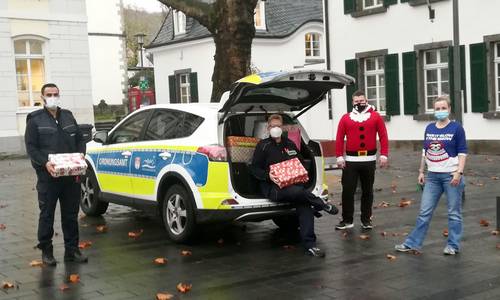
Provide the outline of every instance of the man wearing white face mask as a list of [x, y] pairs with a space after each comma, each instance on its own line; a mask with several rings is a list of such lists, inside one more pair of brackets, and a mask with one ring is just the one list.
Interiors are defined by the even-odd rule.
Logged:
[[79, 209], [80, 187], [79, 178], [74, 176], [53, 177], [54, 165], [48, 161], [48, 155], [56, 153], [79, 153], [84, 154], [86, 150], [85, 142], [75, 119], [70, 111], [60, 108], [59, 89], [55, 84], [49, 83], [42, 87], [41, 92], [44, 103], [44, 108], [33, 112], [28, 115], [25, 136], [26, 149], [37, 175], [37, 189], [40, 212], [38, 230], [38, 248], [42, 250], [42, 260], [44, 264], [51, 266], [57, 265], [53, 253], [52, 239], [54, 232], [53, 227], [55, 210], [58, 199], [60, 203], [61, 220], [64, 237], [65, 253], [64, 262], [87, 262], [87, 258], [78, 250], [79, 237], [77, 216]]
[[281, 115], [275, 114], [268, 117], [268, 128], [270, 137], [262, 140], [257, 144], [250, 169], [255, 178], [259, 180], [262, 194], [266, 197], [273, 201], [291, 203], [295, 205], [299, 220], [300, 233], [303, 244], [308, 255], [319, 257], [325, 257], [324, 251], [316, 247], [316, 236], [314, 232], [314, 212], [321, 210], [333, 215], [338, 213], [338, 209], [332, 204], [325, 203], [322, 199], [316, 196], [307, 190], [301, 185], [293, 185], [280, 189], [277, 184], [279, 179], [269, 172], [269, 166], [290, 159], [297, 158], [302, 161], [303, 160], [294, 142], [283, 136], [282, 131], [283, 120]]

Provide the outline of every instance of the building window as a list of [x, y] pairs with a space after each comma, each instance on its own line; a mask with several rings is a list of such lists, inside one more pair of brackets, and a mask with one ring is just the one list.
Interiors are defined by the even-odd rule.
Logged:
[[255, 28], [258, 30], [266, 30], [265, 15], [265, 2], [263, 1], [258, 1], [258, 2], [256, 6], [254, 14], [254, 18]]
[[39, 106], [43, 106], [40, 89], [45, 81], [45, 61], [43, 52], [44, 42], [39, 40], [31, 39], [19, 39], [14, 41], [14, 48], [18, 98], [19, 106], [22, 107]]
[[495, 78], [496, 86], [495, 90], [496, 98], [496, 111], [500, 111], [500, 42], [499, 42], [495, 44], [495, 56], [494, 60], [495, 70]]
[[383, 0], [363, 0], [363, 10], [370, 9], [378, 7], [382, 7], [383, 5]]
[[180, 74], [179, 77], [179, 82], [180, 102], [183, 103], [189, 103], [191, 99], [190, 90], [190, 85], [189, 74]]
[[307, 33], [305, 36], [305, 53], [306, 57], [320, 57], [320, 37], [321, 37], [319, 33]]
[[379, 56], [377, 57], [370, 57], [364, 59], [364, 83], [366, 96], [369, 104], [374, 105], [381, 114], [385, 114], [386, 109], [385, 88], [384, 56]]
[[423, 53], [424, 61], [423, 70], [424, 76], [425, 98], [425, 113], [433, 112], [433, 102], [438, 96], [445, 95], [449, 95], [449, 81], [448, 58], [448, 48], [442, 48], [440, 49], [435, 49], [426, 51]]
[[174, 34], [176, 35], [185, 34], [186, 32], [186, 17], [184, 13], [180, 11], [174, 11], [173, 15], [174, 19]]

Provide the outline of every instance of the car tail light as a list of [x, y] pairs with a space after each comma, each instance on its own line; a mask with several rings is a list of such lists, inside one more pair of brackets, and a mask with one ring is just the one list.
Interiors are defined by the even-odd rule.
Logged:
[[221, 204], [222, 205], [238, 205], [239, 203], [234, 199], [226, 199], [222, 201]]
[[203, 146], [198, 148], [196, 152], [204, 154], [208, 156], [209, 160], [214, 161], [227, 161], [227, 152], [225, 147], [218, 145], [206, 145], [208, 146]]

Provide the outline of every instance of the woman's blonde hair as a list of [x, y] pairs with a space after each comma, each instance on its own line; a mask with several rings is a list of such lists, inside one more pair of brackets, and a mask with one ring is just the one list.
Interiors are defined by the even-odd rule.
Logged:
[[441, 102], [443, 101], [447, 102], [448, 109], [449, 108], [451, 108], [451, 102], [449, 96], [445, 95], [441, 95], [443, 96], [438, 96], [433, 102], [433, 108], [437, 102]]

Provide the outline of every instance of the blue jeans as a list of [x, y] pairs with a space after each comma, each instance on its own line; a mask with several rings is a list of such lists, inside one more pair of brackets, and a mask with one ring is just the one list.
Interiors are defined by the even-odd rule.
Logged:
[[429, 225], [434, 211], [444, 191], [447, 197], [448, 217], [448, 245], [457, 251], [460, 250], [460, 242], [462, 234], [462, 196], [465, 184], [462, 176], [459, 186], [452, 186], [450, 183], [453, 176], [449, 173], [444, 173], [428, 172], [426, 177], [419, 215], [417, 219], [415, 228], [408, 236], [403, 244], [413, 249], [420, 250], [428, 230]]

